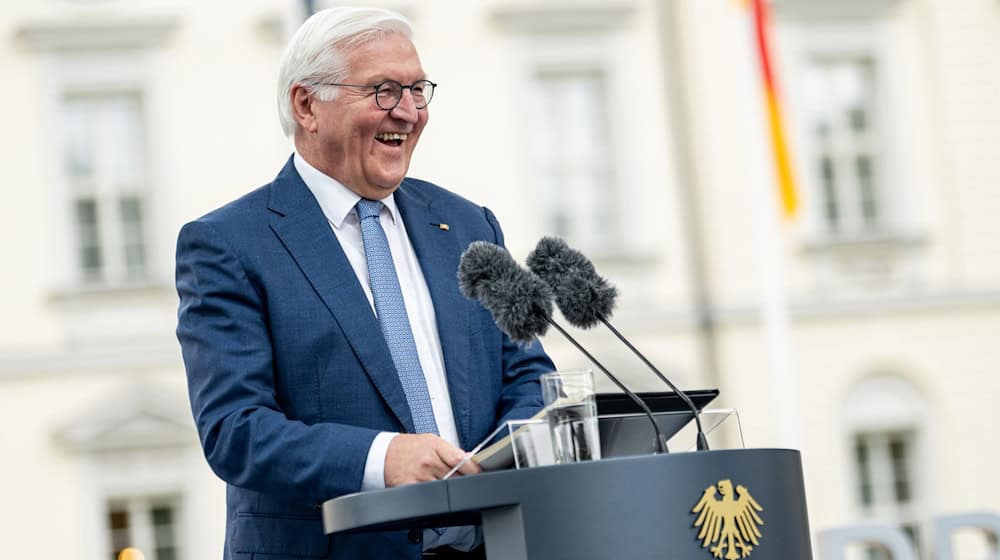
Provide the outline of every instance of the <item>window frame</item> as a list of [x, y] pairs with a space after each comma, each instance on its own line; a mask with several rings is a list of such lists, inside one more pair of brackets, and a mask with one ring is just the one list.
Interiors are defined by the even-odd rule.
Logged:
[[[820, 121], [804, 118], [801, 127], [810, 129], [807, 133], [812, 146], [811, 163], [805, 173], [817, 187], [814, 191], [816, 198], [813, 209], [821, 228], [831, 236], [865, 236], [881, 233], [884, 228], [885, 199], [883, 195], [884, 177], [881, 172], [885, 163], [878, 140], [881, 125], [874, 109], [866, 104], [866, 129], [862, 134], [850, 129], [846, 112], [840, 111], [833, 115], [837, 121], [828, 129], [826, 142], [816, 141], [815, 127]], [[864, 101], [877, 105], [878, 98], [876, 62], [864, 55], [851, 56], [837, 55], [830, 57], [819, 55], [811, 58], [808, 72], [813, 73], [823, 68], [826, 80], [832, 78], [830, 73], [839, 71], [839, 67], [848, 67], [868, 74], [871, 97]], [[869, 175], [873, 186], [874, 219], [870, 223], [865, 214], [861, 180], [855, 166], [865, 156], [876, 172]], [[833, 189], [827, 188], [827, 168], [831, 173]], [[831, 198], [835, 211], [831, 220]], [[826, 164], [820, 172], [816, 169], [822, 164]]]
[[[901, 129], [897, 124], [906, 118], [902, 110], [894, 100], [899, 99], [898, 53], [893, 48], [895, 30], [891, 22], [878, 18], [838, 19], [834, 20], [786, 18], [778, 21], [778, 35], [784, 57], [781, 61], [791, 119], [790, 123], [796, 149], [793, 155], [797, 168], [801, 170], [801, 185], [806, 203], [802, 218], [803, 231], [813, 247], [870, 241], [881, 241], [898, 236], [902, 239], [912, 215], [906, 195], [907, 186], [911, 184], [906, 164], [909, 148], [897, 131]], [[810, 129], [810, 117], [801, 100], [805, 98], [805, 77], [813, 60], [839, 60], [862, 59], [871, 61], [873, 98], [870, 118], [873, 128], [870, 138], [876, 157], [873, 174], [879, 217], [877, 228], [867, 231], [863, 227], [853, 225], [862, 223], [860, 204], [852, 204], [850, 210], [857, 217], [847, 221], [851, 226], [837, 232], [826, 225], [822, 179], [817, 170], [819, 149]], [[839, 198], [854, 201], [859, 193], [840, 193]]]
[[[933, 479], [933, 457], [930, 446], [934, 438], [931, 411], [926, 400], [916, 384], [903, 375], [879, 373], [864, 376], [855, 383], [843, 401], [841, 428], [841, 455], [848, 502], [846, 515], [853, 519], [915, 527], [918, 532], [917, 550], [930, 550], [929, 525], [923, 512], [935, 510], [936, 495], [930, 483]], [[907, 503], [895, 502], [892, 488], [876, 489], [877, 483], [893, 482], [891, 459], [887, 443], [892, 436], [901, 434], [908, 438], [910, 444], [909, 479], [911, 496]], [[877, 442], [876, 457], [869, 457], [869, 468], [873, 475], [873, 504], [863, 504], [859, 490], [862, 484], [855, 445], [860, 437]], [[891, 499], [879, 502], [878, 498], [887, 493]]]
[[[148, 249], [149, 243], [149, 228], [147, 224], [149, 217], [147, 160], [145, 103], [141, 93], [134, 90], [118, 90], [108, 89], [97, 92], [90, 91], [82, 92], [74, 88], [62, 92], [60, 99], [60, 111], [68, 111], [72, 102], [90, 106], [89, 111], [99, 117], [116, 103], [132, 105], [139, 135], [139, 175], [135, 178], [139, 183], [129, 188], [110, 185], [105, 168], [100, 162], [103, 158], [97, 155], [98, 164], [91, 176], [97, 178], [89, 190], [80, 190], [74, 179], [65, 172], [66, 163], [64, 158], [62, 168], [67, 189], [66, 202], [70, 206], [69, 218], [75, 228], [79, 226], [79, 206], [81, 202], [90, 201], [95, 208], [96, 228], [101, 265], [98, 277], [88, 278], [86, 266], [78, 244], [69, 250], [72, 254], [70, 266], [75, 274], [73, 282], [82, 287], [110, 287], [126, 285], [142, 285], [148, 283], [149, 267]], [[142, 273], [133, 278], [128, 262], [127, 227], [123, 205], [126, 200], [138, 201], [138, 236], [143, 254]], [[66, 158], [66, 136], [61, 136], [64, 145], [58, 157]]]
[[173, 548], [175, 552], [175, 560], [184, 557], [181, 535], [183, 516], [183, 502], [181, 494], [152, 494], [108, 495], [104, 503], [105, 545], [107, 549], [106, 559], [120, 551], [114, 550], [112, 532], [108, 518], [114, 508], [128, 512], [130, 540], [127, 546], [139, 548], [149, 560], [162, 560], [159, 556], [157, 544], [156, 527], [152, 511], [157, 506], [168, 506], [173, 513], [172, 528]]
[[[634, 49], [648, 47], [630, 33], [636, 14], [635, 8], [630, 6], [590, 6], [586, 7], [553, 7], [539, 10], [522, 7], [498, 7], [491, 12], [490, 19], [500, 32], [510, 54], [506, 68], [512, 85], [509, 91], [512, 114], [524, 114], [523, 105], [527, 100], [524, 87], [536, 72], [585, 69], [600, 72], [605, 78], [604, 103], [609, 108], [606, 117], [609, 175], [614, 191], [606, 198], [616, 201], [617, 243], [593, 251], [590, 247], [577, 247], [596, 260], [611, 266], [630, 266], [649, 261], [660, 249], [655, 236], [647, 235], [655, 206], [628, 207], [628, 201], [648, 199], [650, 178], [671, 170], [650, 162], [644, 135], [661, 134], [661, 129], [648, 130], [649, 112], [659, 110], [658, 106], [642, 107], [635, 98], [636, 76], [648, 76], [652, 83], [660, 84], [658, 75], [639, 62], [648, 60], [633, 54]], [[521, 179], [529, 196], [538, 183], [533, 176], [532, 154], [525, 141], [520, 149]], [[553, 235], [536, 203], [524, 209], [531, 223], [539, 223], [538, 235]], [[525, 117], [515, 124], [522, 136], [532, 123]], [[641, 224], [628, 224], [630, 220], [641, 219]]]
[[[43, 153], [50, 154], [45, 180], [51, 186], [48, 205], [54, 217], [51, 222], [49, 252], [52, 256], [51, 290], [58, 295], [153, 287], [162, 285], [164, 272], [158, 264], [161, 248], [156, 233], [162, 230], [160, 219], [154, 211], [162, 191], [156, 183], [160, 174], [153, 154], [159, 153], [153, 113], [149, 108], [159, 104], [151, 73], [153, 52], [145, 49], [119, 51], [109, 50], [58, 51], [45, 53], [39, 62], [43, 114], [39, 118], [44, 130], [54, 132], [43, 136]], [[144, 183], [134, 192], [140, 196], [142, 217], [141, 223], [144, 248], [145, 271], [141, 279], [128, 279], [124, 273], [97, 281], [85, 281], [79, 256], [75, 202], [79, 193], [74, 189], [65, 167], [65, 146], [60, 124], [64, 99], [76, 95], [114, 95], [123, 93], [138, 96], [140, 131], [143, 139], [142, 156]], [[116, 201], [114, 216], [100, 217], [101, 202], [98, 202], [98, 226], [103, 236], [101, 244], [104, 249], [105, 270], [107, 270], [108, 248], [114, 248], [116, 254], [120, 254], [119, 262], [111, 270], [125, 270], [123, 239], [117, 234], [107, 237], [108, 220], [120, 220]], [[119, 231], [123, 226], [119, 223], [116, 227]]]
[[[192, 557], [200, 544], [191, 539], [202, 534], [197, 529], [209, 519], [204, 513], [218, 497], [207, 487], [200, 471], [204, 468], [195, 430], [182, 394], [161, 386], [137, 385], [123, 387], [96, 400], [89, 407], [73, 411], [52, 435], [59, 448], [70, 458], [76, 470], [76, 486], [80, 495], [76, 516], [82, 536], [84, 558], [109, 558], [112, 553], [108, 515], [110, 504], [138, 500], [170, 499], [176, 504], [174, 530], [179, 560]], [[224, 486], [212, 486], [216, 490], [224, 490]]]
[[[610, 92], [613, 87], [606, 68], [601, 62], [578, 61], [538, 62], [529, 74], [529, 84], [525, 86], [529, 105], [553, 100], [538, 94], [545, 86], [545, 81], [563, 79], [559, 85], [565, 95], [573, 86], [572, 81], [593, 79], [594, 92], [593, 101], [604, 108], [594, 136], [605, 139], [604, 145], [591, 146], [594, 156], [584, 173], [566, 172], [575, 168], [573, 159], [583, 155], [557, 149], [548, 155], [555, 156], [549, 162], [539, 159], [534, 149], [529, 150], [529, 167], [536, 185], [543, 185], [545, 178], [557, 178], [567, 183], [556, 194], [547, 189], [537, 195], [543, 221], [552, 233], [566, 238], [570, 244], [589, 254], [599, 257], [617, 254], [625, 245], [622, 211], [618, 206], [621, 199], [618, 174], [619, 167], [612, 130]], [[580, 235], [581, 226], [592, 221], [601, 222], [604, 240], [594, 241]], [[575, 196], [576, 191], [587, 179], [594, 179], [598, 190], [589, 197]], [[559, 221], [553, 217], [553, 209], [563, 209], [568, 231], [559, 231]], [[590, 212], [594, 208], [604, 207], [604, 211]], [[557, 136], [561, 133], [554, 129], [553, 135]], [[537, 133], [528, 131], [529, 136]]]

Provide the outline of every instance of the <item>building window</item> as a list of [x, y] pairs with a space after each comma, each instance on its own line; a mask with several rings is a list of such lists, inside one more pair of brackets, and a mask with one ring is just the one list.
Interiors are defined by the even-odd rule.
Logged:
[[924, 141], [912, 129], [919, 120], [919, 104], [914, 105], [908, 92], [919, 77], [908, 73], [919, 53], [905, 46], [916, 30], [894, 16], [896, 1], [882, 0], [836, 4], [782, 0], [776, 3], [776, 27], [789, 112], [795, 161], [803, 188], [803, 215], [799, 226], [815, 296], [825, 299], [861, 298], [892, 293], [905, 293], [922, 284], [926, 268], [926, 236], [921, 216], [927, 202], [925, 193], [934, 189], [914, 152]]
[[622, 200], [642, 200], [644, 179], [655, 174], [649, 168], [659, 166], [658, 158], [648, 158], [643, 150], [659, 138], [648, 130], [651, 109], [655, 117], [662, 102], [641, 98], [645, 83], [658, 83], [657, 72], [651, 74], [644, 57], [635, 54], [649, 46], [637, 39], [638, 10], [629, 3], [579, 3], [553, 2], [539, 10], [540, 5], [500, 3], [488, 9], [490, 26], [498, 30], [509, 52], [505, 65], [497, 68], [497, 76], [510, 76], [509, 87], [500, 90], [520, 119], [516, 148], [525, 162], [515, 173], [522, 176], [525, 212], [539, 227], [541, 233], [564, 237], [568, 243], [601, 262], [626, 264], [654, 248], [650, 235], [634, 235], [624, 244], [626, 221], [630, 218], [642, 223], [652, 203], [640, 209], [641, 218]]
[[177, 560], [179, 556], [177, 532], [179, 511], [177, 498], [162, 497], [156, 498], [142, 497], [138, 498], [115, 499], [108, 502], [106, 516], [111, 560], [116, 560], [121, 550], [130, 547], [140, 549], [148, 560]]
[[870, 508], [877, 503], [906, 505], [911, 502], [913, 494], [912, 466], [913, 456], [913, 434], [905, 432], [877, 433], [855, 434], [856, 463], [859, 486], [857, 495], [862, 505]]
[[192, 552], [190, 528], [199, 529], [207, 521], [204, 496], [199, 490], [205, 466], [194, 460], [200, 453], [185, 396], [166, 387], [143, 385], [126, 385], [92, 402], [88, 408], [73, 411], [52, 435], [58, 445], [79, 468], [80, 484], [84, 495], [83, 512], [78, 521], [85, 535], [86, 547], [78, 556], [93, 559], [116, 559], [123, 548], [132, 547], [139, 549], [147, 560], [177, 560], [205, 556]]
[[68, 91], [61, 97], [60, 118], [63, 134], [63, 167], [67, 183], [72, 227], [70, 231], [74, 267], [77, 281], [84, 285], [113, 285], [139, 283], [147, 280], [146, 190], [142, 96], [137, 92], [79, 93]]
[[[854, 441], [856, 476], [858, 483], [856, 499], [867, 516], [876, 518], [888, 516], [897, 521], [909, 538], [915, 550], [920, 551], [919, 526], [912, 505], [915, 500], [913, 474], [915, 470], [914, 443], [915, 436], [913, 432], [900, 431], [896, 432], [872, 432], [855, 434]], [[880, 548], [868, 547], [866, 553], [868, 560], [889, 560], [887, 552]]]
[[528, 126], [531, 156], [538, 200], [550, 232], [565, 238], [573, 245], [598, 255], [609, 255], [620, 246], [613, 151], [609, 143], [610, 138], [606, 74], [599, 68], [537, 69], [531, 77]]
[[[929, 422], [928, 411], [923, 398], [912, 384], [901, 377], [883, 375], [866, 378], [851, 392], [846, 402], [847, 440], [851, 487], [849, 492], [855, 515], [861, 520], [895, 524], [907, 533], [915, 550], [919, 552], [924, 546], [921, 530], [921, 514], [925, 510], [926, 500], [923, 483], [929, 459], [923, 447], [924, 428]], [[887, 552], [879, 548], [866, 546], [864, 556], [870, 560], [888, 560]]]
[[816, 203], [823, 229], [830, 235], [864, 236], [880, 233], [884, 222], [879, 174], [880, 158], [878, 149], [875, 76], [877, 69], [874, 59], [866, 56], [815, 56], [810, 59], [804, 68], [803, 87], [804, 128], [809, 137], [809, 144], [813, 147], [808, 164], [808, 173], [818, 187]]
[[162, 173], [156, 171], [157, 135], [148, 116], [156, 112], [163, 78], [161, 53], [181, 21], [167, 12], [146, 16], [139, 16], [118, 22], [98, 17], [82, 17], [54, 12], [48, 17], [23, 23], [12, 30], [16, 42], [34, 56], [41, 107], [46, 108], [38, 126], [56, 132], [44, 140], [53, 165], [45, 170], [52, 187], [52, 203], [49, 214], [52, 237], [52, 287], [58, 296], [72, 296], [92, 288], [145, 287], [157, 278], [155, 230], [150, 204]]

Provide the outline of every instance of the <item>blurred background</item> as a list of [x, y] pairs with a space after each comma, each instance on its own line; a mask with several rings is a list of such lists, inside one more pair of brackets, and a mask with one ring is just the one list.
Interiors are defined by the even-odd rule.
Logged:
[[[522, 260], [542, 235], [559, 235], [584, 252], [622, 292], [614, 323], [684, 388], [721, 388], [716, 406], [738, 409], [746, 446], [801, 448], [813, 532], [876, 520], [904, 528], [924, 558], [932, 558], [934, 516], [975, 511], [1000, 512], [995, 406], [1000, 379], [1000, 0], [775, 0], [768, 2], [774, 83], [798, 201], [794, 214], [781, 209], [766, 91], [752, 10], [740, 0], [400, 0], [370, 3], [400, 11], [412, 20], [424, 67], [439, 86], [409, 175], [436, 182], [493, 209], [504, 226], [510, 250]], [[0, 150], [8, 212], [0, 222], [2, 279], [0, 337], [0, 527], [6, 558], [112, 559], [124, 546], [139, 546], [150, 560], [195, 560], [221, 557], [225, 518], [224, 489], [201, 455], [189, 410], [175, 327], [172, 250], [180, 225], [272, 179], [292, 151], [275, 116], [276, 72], [283, 44], [309, 11], [338, 4], [319, 0], [41, 0], [2, 0], [0, 14]], [[574, 333], [635, 389], [660, 390], [654, 378], [604, 331]], [[588, 364], [554, 334], [544, 342], [561, 368]], [[983, 558], [987, 540], [973, 530], [958, 535], [959, 558]]]

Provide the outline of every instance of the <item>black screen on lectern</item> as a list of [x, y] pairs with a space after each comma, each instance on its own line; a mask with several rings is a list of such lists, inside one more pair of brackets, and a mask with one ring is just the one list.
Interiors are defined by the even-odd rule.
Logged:
[[[628, 396], [622, 393], [598, 393], [595, 398], [599, 415], [639, 413], [643, 411]], [[646, 404], [652, 412], [682, 412], [690, 409], [675, 392], [640, 392], [636, 393]], [[703, 389], [683, 392], [693, 401], [698, 410], [703, 409], [706, 405], [717, 397], [719, 393], [719, 389]]]

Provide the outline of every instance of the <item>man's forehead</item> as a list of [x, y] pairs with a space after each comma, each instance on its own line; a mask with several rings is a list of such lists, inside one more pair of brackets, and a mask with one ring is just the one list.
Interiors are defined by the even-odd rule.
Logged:
[[398, 79], [421, 79], [426, 78], [416, 49], [412, 42], [404, 36], [393, 33], [385, 36], [373, 39], [354, 47], [348, 51], [347, 56], [349, 63], [349, 72], [353, 77], [369, 80]]

